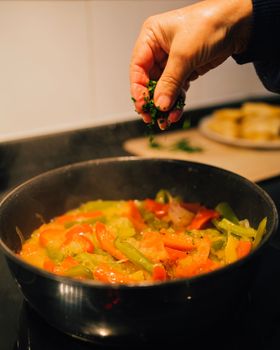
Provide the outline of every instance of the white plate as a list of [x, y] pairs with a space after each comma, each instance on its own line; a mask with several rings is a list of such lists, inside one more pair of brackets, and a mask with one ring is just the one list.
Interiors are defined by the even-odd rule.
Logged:
[[226, 136], [225, 136], [214, 131], [209, 127], [209, 121], [210, 123], [213, 117], [211, 116], [206, 116], [201, 120], [199, 124], [198, 129], [201, 133], [201, 134], [210, 139], [221, 143], [240, 147], [252, 148], [267, 149], [279, 149], [280, 147], [280, 140], [258, 141], [251, 140], [247, 139], [243, 139]]

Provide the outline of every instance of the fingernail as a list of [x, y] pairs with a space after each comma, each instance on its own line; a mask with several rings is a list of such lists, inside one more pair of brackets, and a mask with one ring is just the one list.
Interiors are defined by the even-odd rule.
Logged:
[[168, 121], [170, 124], [173, 123], [177, 122], [181, 117], [183, 113], [183, 111], [179, 110], [173, 110], [175, 111], [171, 111], [168, 117]]
[[150, 123], [151, 121], [151, 116], [147, 114], [142, 114], [142, 118], [145, 123]]
[[157, 120], [159, 128], [162, 130], [166, 130], [168, 127], [168, 123], [167, 119], [163, 118], [161, 118]]
[[171, 100], [169, 96], [165, 95], [160, 95], [157, 100], [155, 104], [156, 104], [156, 106], [160, 108], [160, 110], [164, 111], [170, 109], [171, 105]]

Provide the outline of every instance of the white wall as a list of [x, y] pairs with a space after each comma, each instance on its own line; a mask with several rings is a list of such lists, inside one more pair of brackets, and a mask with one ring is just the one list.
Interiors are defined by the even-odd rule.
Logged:
[[0, 137], [8, 138], [48, 130], [54, 130], [58, 127], [67, 127], [79, 120], [90, 120], [92, 117], [90, 84], [87, 29], [85, 18], [85, 2], [73, 1], [0, 1]]
[[[179, 0], [149, 0], [51, 1], [5, 1], [1, 0], [0, 5], [0, 141], [110, 122], [114, 120], [121, 120], [138, 118], [134, 111], [129, 92], [128, 70], [131, 52], [142, 23], [147, 16], [182, 6], [193, 1]], [[251, 64], [239, 66], [230, 58], [220, 67], [193, 83], [187, 97], [187, 108], [191, 108], [254, 95], [264, 95], [269, 94], [260, 83]]]

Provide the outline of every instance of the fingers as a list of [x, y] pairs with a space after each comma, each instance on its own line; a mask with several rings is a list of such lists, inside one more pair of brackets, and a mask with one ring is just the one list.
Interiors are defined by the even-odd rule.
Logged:
[[160, 129], [162, 130], [166, 130], [169, 126], [168, 120], [165, 118], [158, 118], [157, 122]]
[[158, 125], [161, 130], [165, 130], [169, 128], [172, 123], [175, 123], [179, 121], [182, 116], [183, 112], [183, 109], [175, 109], [170, 111], [167, 118], [159, 118], [157, 121]]
[[151, 117], [148, 113], [144, 113], [143, 108], [143, 106], [146, 102], [147, 97], [148, 99], [149, 94], [148, 90], [146, 86], [147, 85], [142, 85], [138, 83], [135, 82], [131, 84], [131, 97], [134, 103], [135, 109], [136, 112], [141, 115], [142, 118], [145, 123], [150, 123], [151, 121]]
[[152, 32], [147, 26], [147, 23], [151, 26], [151, 22], [147, 22], [143, 28], [137, 40], [132, 56], [130, 68], [130, 84], [131, 96], [134, 102], [136, 112], [140, 114], [146, 123], [151, 123], [152, 119], [150, 114], [143, 111], [143, 107], [150, 98], [149, 91], [147, 87], [150, 80], [154, 80], [158, 81], [156, 89], [153, 98], [155, 107], [164, 112], [171, 112], [169, 113], [163, 113], [168, 117], [163, 118], [159, 115], [158, 125], [161, 129], [165, 129], [171, 124], [179, 120], [182, 114], [182, 109], [174, 108], [176, 102], [179, 96], [182, 96], [182, 89], [190, 83], [185, 83], [185, 78], [189, 68], [184, 56], [178, 50], [175, 41], [175, 52], [171, 50], [169, 53], [163, 50], [156, 37], [153, 37]]
[[[179, 121], [183, 113], [184, 109], [183, 110], [183, 105], [181, 106], [176, 106], [175, 104], [175, 108], [171, 109], [167, 119], [168, 119], [168, 123], [169, 125], [173, 123], [175, 123]], [[183, 102], [184, 104], [186, 94], [184, 90], [181, 90], [180, 96], [178, 101], [182, 104]], [[184, 85], [187, 89], [189, 87], [189, 83]]]
[[[182, 89], [179, 97], [176, 101], [174, 106], [172, 107], [167, 116], [167, 117], [158, 119], [158, 125], [161, 130], [165, 130], [169, 128], [171, 124], [178, 122], [181, 118], [183, 114], [184, 111], [183, 106], [185, 99], [185, 95], [187, 94]], [[189, 88], [189, 82], [185, 84], [186, 90]]]
[[149, 77], [145, 71], [142, 67], [135, 64], [132, 64], [130, 72], [130, 83], [131, 81], [130, 87], [131, 97], [134, 102], [135, 105], [135, 109], [137, 113], [142, 113], [142, 107], [145, 102], [145, 100], [149, 95], [148, 88], [147, 90], [147, 85], [149, 81]]
[[176, 39], [174, 39], [165, 68], [158, 82], [154, 95], [154, 99], [155, 103], [162, 111], [166, 111], [171, 109], [181, 92], [184, 87], [186, 80], [192, 71], [191, 66], [192, 62], [186, 56], [184, 52], [181, 52], [181, 44], [177, 45]]
[[149, 96], [147, 85], [149, 81], [149, 76], [150, 72], [154, 65], [154, 59], [152, 43], [151, 38], [147, 34], [144, 27], [143, 27], [133, 50], [130, 66], [129, 75], [130, 73], [130, 87], [131, 97], [135, 105], [135, 109], [137, 113], [141, 114], [145, 122], [150, 122], [151, 117], [143, 112], [142, 108], [146, 101]]

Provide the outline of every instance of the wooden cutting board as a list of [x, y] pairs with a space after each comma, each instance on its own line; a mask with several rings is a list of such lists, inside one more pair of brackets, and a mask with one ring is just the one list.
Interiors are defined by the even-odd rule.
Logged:
[[[146, 157], [154, 157], [169, 158], [187, 160], [200, 162], [220, 167], [232, 171], [245, 177], [255, 182], [269, 178], [280, 174], [280, 149], [262, 149], [244, 148], [236, 146], [232, 146], [216, 142], [209, 139], [204, 136], [196, 129], [188, 129], [190, 130], [168, 131], [163, 132], [155, 137], [155, 141], [159, 142], [163, 146], [160, 148], [152, 148], [149, 144], [149, 140], [147, 136], [127, 140], [123, 145], [124, 149], [128, 152], [134, 155]], [[187, 139], [190, 145], [203, 148], [201, 152], [197, 152], [191, 153], [179, 150], [171, 150], [172, 144], [182, 139]]]

